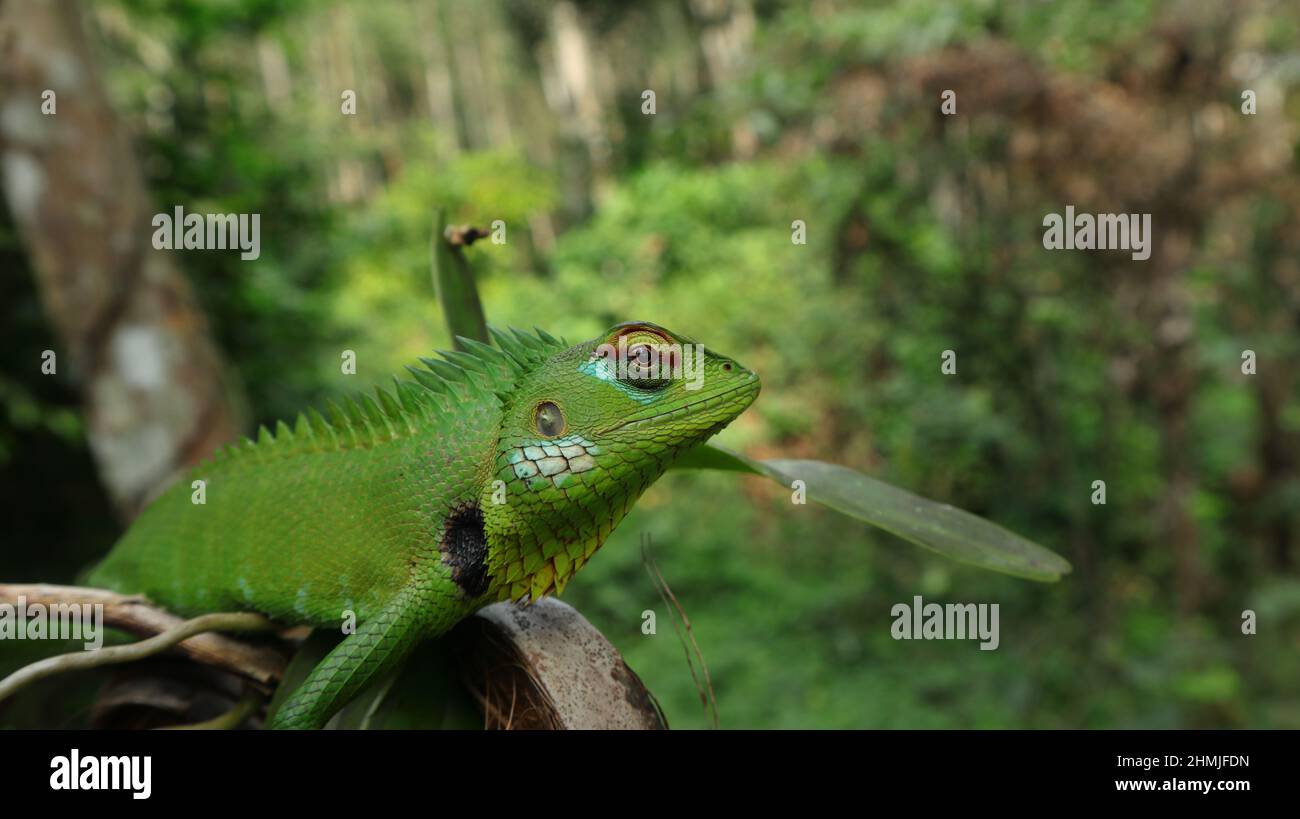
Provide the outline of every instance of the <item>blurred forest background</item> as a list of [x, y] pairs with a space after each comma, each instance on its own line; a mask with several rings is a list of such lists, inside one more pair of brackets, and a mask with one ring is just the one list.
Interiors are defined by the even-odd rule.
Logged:
[[[379, 382], [449, 340], [429, 280], [429, 238], [436, 207], [460, 223], [506, 222], [509, 242], [470, 249], [490, 323], [543, 328], [576, 342], [628, 318], [653, 320], [737, 358], [763, 375], [763, 396], [720, 440], [751, 455], [830, 459], [992, 519], [1066, 556], [1076, 569], [1059, 584], [1035, 584], [954, 564], [748, 476], [674, 471], [653, 488], [564, 596], [609, 637], [657, 696], [674, 728], [709, 724], [637, 544], [645, 532], [710, 666], [723, 727], [1300, 727], [1300, 6], [1292, 2], [782, 2], [771, 0], [368, 0], [113, 0], [55, 7], [80, 21], [95, 75], [59, 97], [55, 123], [32, 124], [32, 58], [59, 36], [38, 3], [7, 2], [0, 107], [6, 198], [0, 217], [0, 461], [4, 527], [0, 579], [63, 582], [110, 547], [145, 485], [214, 441]], [[127, 314], [185, 337], [175, 361], [224, 360], [221, 383], [168, 378], [155, 395], [114, 368], [122, 350], [105, 330]], [[188, 211], [261, 213], [261, 258], [243, 263], [236, 252], [153, 252], [148, 218], [179, 205]], [[889, 607], [912, 599], [1001, 603], [1001, 648], [985, 653], [972, 642], [894, 642]], [[1041, 219], [1069, 204], [1082, 212], [1153, 213], [1153, 254], [1043, 251]], [[176, 432], [170, 388], [192, 396], [203, 426], [141, 440], [133, 418]], [[0, 673], [28, 657], [21, 644], [3, 646]], [[0, 709], [0, 726], [55, 719]], [[58, 377], [40, 374], [42, 350], [60, 351]], [[357, 351], [358, 376], [340, 375], [340, 350]], [[658, 635], [641, 634], [642, 610], [658, 611]], [[958, 376], [939, 374], [945, 349], [958, 353]], [[42, 127], [75, 129], [65, 140], [32, 138]], [[1241, 612], [1258, 613], [1258, 635], [1242, 635]], [[32, 211], [31, 178], [48, 182], [41, 206]], [[343, 90], [356, 91], [356, 116], [339, 113]], [[938, 110], [944, 89], [956, 90], [956, 116]], [[791, 244], [794, 219], [807, 222], [807, 245]], [[1242, 374], [1242, 351], [1257, 352], [1258, 374]], [[1093, 480], [1107, 482], [1106, 505], [1091, 504]], [[1257, 94], [1257, 114], [1241, 113], [1243, 89]], [[642, 114], [644, 90], [656, 92], [656, 114]]]

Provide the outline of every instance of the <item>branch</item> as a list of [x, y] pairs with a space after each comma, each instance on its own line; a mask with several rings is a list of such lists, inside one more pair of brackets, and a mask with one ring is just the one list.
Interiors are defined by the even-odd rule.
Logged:
[[19, 605], [103, 605], [103, 627], [115, 628], [149, 638], [136, 643], [62, 655], [44, 659], [18, 670], [0, 682], [0, 701], [27, 684], [63, 671], [91, 668], [139, 659], [173, 648], [197, 662], [232, 672], [269, 692], [280, 678], [287, 659], [272, 647], [253, 644], [211, 632], [218, 631], [267, 631], [275, 628], [273, 623], [260, 615], [248, 613], [217, 613], [186, 620], [149, 604], [143, 597], [123, 595], [103, 589], [39, 584], [0, 584], [0, 604]]
[[262, 699], [254, 692], [247, 690], [240, 701], [230, 710], [212, 719], [201, 722], [184, 725], [165, 726], [159, 730], [232, 730], [236, 728], [260, 706]]

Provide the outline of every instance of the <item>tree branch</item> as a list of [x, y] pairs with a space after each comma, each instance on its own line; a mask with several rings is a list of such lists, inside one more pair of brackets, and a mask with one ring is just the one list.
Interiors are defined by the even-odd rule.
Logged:
[[275, 687], [286, 665], [286, 657], [273, 647], [249, 643], [213, 632], [218, 631], [267, 631], [276, 628], [273, 623], [260, 615], [248, 613], [221, 613], [185, 620], [150, 604], [144, 598], [123, 595], [103, 589], [39, 584], [0, 584], [0, 604], [19, 605], [103, 605], [103, 626], [149, 637], [137, 643], [51, 657], [24, 667], [0, 682], [0, 701], [28, 683], [63, 671], [89, 668], [143, 658], [173, 648], [197, 662], [232, 672], [268, 692]]

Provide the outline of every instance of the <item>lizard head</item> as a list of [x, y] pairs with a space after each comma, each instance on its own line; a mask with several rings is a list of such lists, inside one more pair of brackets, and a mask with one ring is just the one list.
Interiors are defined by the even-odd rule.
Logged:
[[639, 497], [678, 457], [718, 432], [752, 403], [761, 388], [757, 375], [731, 358], [712, 351], [686, 337], [644, 321], [617, 325], [595, 339], [554, 352], [523, 374], [503, 402], [502, 422], [492, 479], [484, 491], [482, 507], [490, 546], [488, 566], [498, 598], [538, 597], [562, 587], [599, 546]]

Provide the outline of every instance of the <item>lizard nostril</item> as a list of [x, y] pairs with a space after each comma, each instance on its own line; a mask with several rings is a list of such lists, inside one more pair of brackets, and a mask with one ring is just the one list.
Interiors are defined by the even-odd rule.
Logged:
[[732, 364], [728, 362], [723, 364], [723, 369], [728, 372], [732, 370], [733, 369]]

